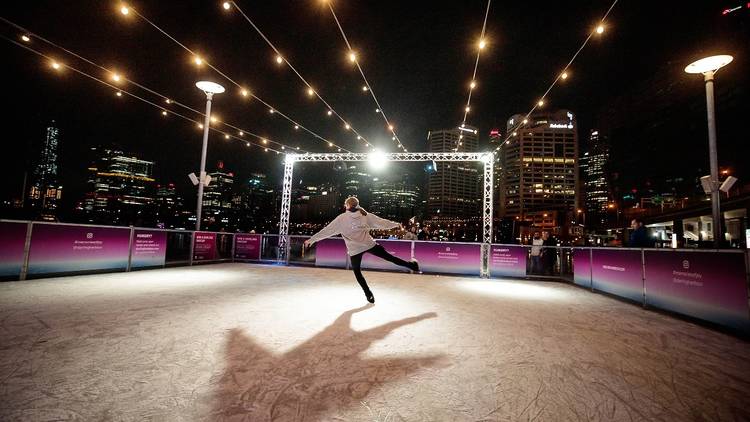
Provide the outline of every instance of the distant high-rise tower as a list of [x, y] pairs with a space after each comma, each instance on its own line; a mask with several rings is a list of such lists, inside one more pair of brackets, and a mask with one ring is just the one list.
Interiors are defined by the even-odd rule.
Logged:
[[54, 120], [50, 124], [46, 129], [46, 137], [40, 153], [38, 161], [34, 169], [28, 197], [30, 206], [37, 217], [43, 220], [52, 221], [56, 220], [58, 203], [62, 194], [62, 186], [60, 186], [58, 178], [58, 154], [59, 132]]
[[590, 134], [589, 143], [586, 150], [580, 159], [580, 166], [583, 174], [584, 198], [585, 209], [588, 216], [589, 225], [598, 226], [602, 226], [606, 224], [606, 216], [607, 208], [610, 198], [609, 180], [607, 174], [610, 151], [607, 137], [600, 134], [598, 130], [592, 130]]
[[524, 115], [516, 114], [507, 121], [509, 141], [500, 150], [501, 183], [500, 196], [500, 216], [532, 221], [540, 214], [545, 216], [551, 211], [558, 212], [561, 218], [574, 211], [578, 203], [578, 152], [577, 125], [573, 113], [565, 109], [554, 112], [544, 113], [536, 113], [528, 117], [527, 123], [523, 123]]
[[[493, 200], [495, 204], [499, 203], [501, 187], [501, 172], [502, 168], [500, 160], [501, 157], [499, 153], [494, 155], [493, 172], [493, 193], [494, 197]], [[489, 142], [491, 150], [493, 151], [501, 145], [504, 140], [499, 129], [493, 129], [490, 131]], [[500, 207], [496, 205], [494, 208], [496, 215], [499, 215]]]
[[153, 172], [154, 162], [141, 159], [116, 148], [91, 148], [92, 152], [96, 155], [93, 162], [89, 167], [89, 189], [84, 202], [84, 210], [88, 222], [121, 225], [151, 225], [156, 218], [155, 181], [152, 176]]
[[343, 180], [340, 180], [339, 189], [343, 197], [353, 196], [357, 197], [364, 208], [371, 207], [372, 176], [365, 170], [365, 163], [351, 163], [346, 169], [342, 171]]
[[[432, 218], [470, 218], [479, 216], [481, 201], [480, 178], [482, 174], [476, 162], [437, 162], [437, 171], [429, 176], [428, 190], [427, 213]], [[465, 126], [460, 128], [432, 131], [428, 132], [429, 152], [435, 152], [476, 152], [478, 148], [478, 132], [475, 127]]]
[[372, 208], [382, 217], [396, 221], [404, 222], [418, 215], [420, 210], [420, 190], [413, 176], [406, 173], [393, 172], [373, 179], [372, 196]]
[[157, 226], [161, 228], [178, 228], [184, 226], [181, 224], [181, 214], [184, 209], [184, 204], [182, 198], [177, 194], [174, 182], [162, 185], [156, 185], [156, 202], [157, 210], [156, 214]]
[[219, 161], [216, 170], [209, 174], [211, 178], [209, 186], [205, 187], [203, 197], [203, 218], [202, 228], [204, 225], [207, 229], [216, 230], [223, 229], [228, 230], [233, 229], [236, 224], [235, 206], [233, 203], [234, 177], [234, 173], [225, 169], [223, 161]]

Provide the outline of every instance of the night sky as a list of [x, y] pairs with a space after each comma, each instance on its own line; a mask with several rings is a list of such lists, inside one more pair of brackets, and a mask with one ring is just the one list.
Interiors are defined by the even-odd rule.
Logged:
[[[568, 108], [578, 115], [580, 138], [601, 124], [626, 125], [617, 113], [639, 113], [637, 104], [650, 104], [650, 95], [665, 95], [652, 85], [666, 78], [674, 83], [675, 100], [669, 112], [690, 119], [691, 130], [681, 137], [685, 149], [677, 152], [673, 141], [661, 150], [650, 142], [649, 156], [639, 156], [638, 139], [628, 140], [638, 161], [677, 173], [683, 166], [706, 161], [705, 102], [701, 76], [689, 76], [681, 70], [694, 59], [713, 54], [733, 54], [736, 60], [717, 75], [717, 90], [740, 92], [725, 104], [717, 102], [720, 164], [732, 166], [741, 174], [743, 132], [748, 108], [748, 8], [733, 16], [721, 16], [721, 10], [734, 2], [621, 1], [612, 9], [604, 35], [592, 39], [572, 67], [570, 80], [551, 91], [547, 108]], [[193, 190], [185, 174], [197, 171], [202, 133], [194, 125], [174, 117], [163, 118], [158, 110], [134, 99], [114, 97], [114, 91], [69, 71], [55, 74], [42, 59], [0, 39], [4, 75], [11, 85], [4, 90], [5, 152], [0, 158], [6, 177], [0, 189], [0, 198], [19, 197], [23, 176], [49, 120], [55, 119], [61, 129], [61, 175], [67, 207], [84, 194], [88, 147], [113, 143], [156, 162], [155, 175], [159, 182], [176, 182], [185, 196]], [[486, 2], [413, 2], [383, 1], [336, 1], [336, 11], [369, 80], [405, 146], [411, 151], [426, 150], [427, 130], [454, 127], [461, 121]], [[210, 78], [232, 89], [216, 98], [214, 111], [224, 120], [267, 137], [312, 151], [328, 151], [322, 142], [294, 128], [256, 101], [244, 101], [235, 88], [208, 69], [193, 66], [187, 53], [136, 16], [122, 17], [114, 1], [37, 1], [3, 3], [2, 16], [133, 80], [202, 111], [206, 97], [193, 86], [196, 80]], [[608, 1], [545, 2], [493, 2], [487, 25], [488, 50], [482, 55], [477, 75], [478, 84], [468, 122], [479, 127], [483, 146], [490, 128], [503, 128], [509, 115], [527, 112], [612, 2]], [[276, 65], [273, 52], [236, 11], [224, 12], [219, 1], [139, 1], [132, 3], [140, 12], [278, 109], [314, 131], [353, 151], [363, 150], [337, 119], [326, 117], [324, 104], [305, 95], [304, 87], [290, 69]], [[355, 67], [347, 62], [345, 45], [328, 9], [317, 0], [258, 2], [237, 2], [300, 72], [342, 116], [375, 145], [386, 150], [396, 150], [371, 98], [361, 92], [362, 81]], [[282, 173], [279, 156], [213, 136], [209, 148], [209, 164], [221, 159], [243, 179], [253, 171], [264, 171], [277, 180]], [[36, 40], [33, 47], [101, 77], [102, 73]], [[20, 33], [1, 23], [4, 35], [17, 38]], [[674, 160], [674, 153], [687, 160]]]

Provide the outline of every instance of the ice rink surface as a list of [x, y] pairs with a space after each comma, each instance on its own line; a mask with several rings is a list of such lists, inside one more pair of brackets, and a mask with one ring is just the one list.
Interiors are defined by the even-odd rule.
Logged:
[[0, 420], [56, 421], [61, 420], [189, 421], [206, 420], [270, 421], [513, 421], [750, 420], [750, 343], [733, 336], [562, 283], [365, 272], [377, 302], [369, 307], [351, 272], [343, 270], [239, 264], [220, 264], [146, 271], [0, 283]]

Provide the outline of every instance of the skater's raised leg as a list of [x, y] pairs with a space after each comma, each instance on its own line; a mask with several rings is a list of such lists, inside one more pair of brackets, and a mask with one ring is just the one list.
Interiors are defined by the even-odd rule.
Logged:
[[383, 246], [378, 244], [372, 248], [366, 251], [380, 258], [395, 264], [401, 266], [411, 269], [412, 271], [419, 272], [419, 267], [417, 261], [406, 261], [387, 252]]

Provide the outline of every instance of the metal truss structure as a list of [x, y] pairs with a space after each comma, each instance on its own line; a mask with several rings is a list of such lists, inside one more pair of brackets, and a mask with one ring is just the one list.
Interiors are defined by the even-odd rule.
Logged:
[[487, 276], [490, 246], [492, 242], [493, 226], [493, 167], [494, 157], [492, 153], [486, 152], [405, 152], [403, 153], [321, 153], [287, 154], [285, 160], [284, 167], [283, 188], [279, 229], [279, 262], [286, 262], [289, 256], [289, 227], [293, 170], [295, 162], [335, 162], [340, 161], [349, 162], [379, 160], [391, 162], [404, 161], [450, 161], [454, 162], [467, 161], [478, 161], [484, 164], [483, 180], [482, 225], [483, 232], [482, 259], [482, 275]]

